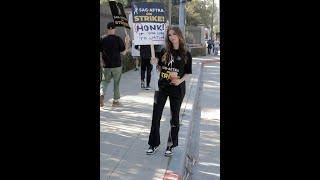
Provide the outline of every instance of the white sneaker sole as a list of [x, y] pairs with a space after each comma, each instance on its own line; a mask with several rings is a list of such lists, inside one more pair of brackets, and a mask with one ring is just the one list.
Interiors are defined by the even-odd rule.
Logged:
[[173, 152], [166, 151], [165, 154], [166, 157], [169, 157], [173, 155]]

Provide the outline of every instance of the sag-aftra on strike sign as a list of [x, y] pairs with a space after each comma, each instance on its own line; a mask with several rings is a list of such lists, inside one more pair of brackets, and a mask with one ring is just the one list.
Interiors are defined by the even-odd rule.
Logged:
[[133, 28], [133, 33], [135, 41], [135, 45], [146, 45], [155, 44], [153, 45], [165, 44], [165, 39], [167, 26], [165, 16], [165, 8], [164, 3], [144, 2], [133, 2], [131, 8], [132, 6]]

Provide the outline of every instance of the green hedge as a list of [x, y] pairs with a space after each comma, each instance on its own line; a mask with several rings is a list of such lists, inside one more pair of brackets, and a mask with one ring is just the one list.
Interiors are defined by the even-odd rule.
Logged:
[[135, 62], [132, 56], [130, 56], [132, 55], [128, 53], [124, 56], [125, 55], [121, 55], [122, 63], [122, 73], [124, 73], [131, 70], [135, 68]]
[[[132, 54], [128, 53], [125, 55], [121, 55], [122, 63], [122, 72], [124, 73], [131, 70], [135, 68], [135, 61], [131, 55]], [[202, 56], [206, 56], [206, 49], [205, 47], [203, 48], [192, 48], [191, 52], [192, 56], [193, 57]]]
[[[122, 73], [124, 73], [131, 70], [135, 68], [135, 62], [133, 58], [130, 54], [126, 54], [128, 55], [123, 56], [125, 55], [121, 55], [122, 63]], [[100, 65], [100, 80], [101, 82], [102, 74], [102, 68]]]
[[191, 51], [192, 57], [202, 56], [206, 56], [206, 48], [205, 47], [203, 48], [192, 48]]

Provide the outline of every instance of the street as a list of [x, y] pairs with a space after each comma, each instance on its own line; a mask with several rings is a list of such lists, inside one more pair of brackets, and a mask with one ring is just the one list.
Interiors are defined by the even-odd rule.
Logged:
[[204, 65], [201, 77], [199, 91], [199, 100], [196, 107], [195, 117], [192, 129], [192, 133], [190, 141], [191, 145], [190, 147], [189, 154], [195, 161], [194, 166], [191, 166], [191, 172], [188, 180], [220, 180], [220, 63], [206, 63]]

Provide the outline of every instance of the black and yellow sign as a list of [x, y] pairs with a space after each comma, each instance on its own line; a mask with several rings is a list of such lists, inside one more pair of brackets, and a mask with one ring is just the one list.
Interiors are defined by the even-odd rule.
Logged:
[[121, 3], [114, 1], [109, 1], [110, 8], [111, 10], [115, 25], [118, 26], [122, 26], [127, 28], [130, 29], [123, 6]]

